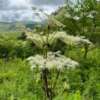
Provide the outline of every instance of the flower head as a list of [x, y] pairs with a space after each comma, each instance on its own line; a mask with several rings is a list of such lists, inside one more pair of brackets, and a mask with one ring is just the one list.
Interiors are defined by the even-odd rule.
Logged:
[[33, 69], [37, 67], [39, 67], [41, 69], [46, 68], [50, 70], [51, 69], [55, 69], [56, 67], [57, 70], [61, 70], [67, 68], [74, 68], [79, 65], [79, 63], [69, 58], [67, 58], [59, 53], [60, 52], [53, 52], [55, 53], [51, 52], [48, 52], [47, 57], [48, 58], [45, 58], [41, 55], [36, 55], [32, 57], [30, 57], [27, 59], [29, 62], [31, 66], [31, 70], [33, 67]]

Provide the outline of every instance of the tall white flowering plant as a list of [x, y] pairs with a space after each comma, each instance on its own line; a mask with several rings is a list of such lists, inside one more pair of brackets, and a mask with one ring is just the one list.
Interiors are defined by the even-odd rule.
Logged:
[[[26, 32], [27, 38], [28, 39], [32, 41], [37, 47], [41, 48], [43, 52], [42, 52], [41, 56], [40, 54], [36, 54], [35, 56], [32, 56], [26, 59], [29, 61], [29, 62], [31, 66], [31, 70], [35, 70], [33, 69], [38, 68], [40, 71], [41, 77], [40, 77], [43, 84], [43, 89], [45, 94], [46, 100], [52, 100], [53, 96], [53, 92], [54, 92], [53, 90], [56, 85], [57, 81], [60, 75], [60, 72], [62, 72], [67, 69], [71, 68], [75, 69], [78, 65], [79, 67], [79, 63], [75, 61], [70, 58], [68, 58], [60, 53], [62, 52], [58, 50], [57, 52], [50, 51], [50, 45], [54, 45], [56, 42], [56, 45], [58, 40], [59, 40], [63, 42], [68, 45], [81, 46], [87, 45], [87, 46], [91, 47], [92, 45], [92, 43], [88, 40], [83, 37], [73, 36], [68, 35], [65, 31], [51, 31], [51, 28], [55, 26], [59, 28], [62, 27], [66, 26], [64, 25], [57, 20], [52, 15], [50, 16], [44, 13], [48, 19], [47, 27], [45, 31], [41, 32], [38, 34], [34, 32], [35, 33], [30, 32]], [[56, 77], [55, 75], [56, 79], [55, 80], [56, 82], [52, 82], [48, 81], [50, 80], [48, 76], [50, 76], [52, 72], [52, 70], [56, 70]]]

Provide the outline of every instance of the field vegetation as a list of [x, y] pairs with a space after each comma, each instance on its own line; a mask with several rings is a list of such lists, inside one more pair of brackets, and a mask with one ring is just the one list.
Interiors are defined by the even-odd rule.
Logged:
[[[0, 100], [100, 100], [100, 2], [95, 0], [77, 0], [77, 3], [74, 5], [67, 0], [65, 6], [61, 7], [55, 12], [50, 15], [45, 14], [42, 10], [40, 10], [47, 18], [46, 23], [42, 24], [33, 25], [34, 26], [32, 29], [32, 25], [27, 25], [17, 23], [13, 25], [2, 25], [5, 23], [0, 23]], [[33, 11], [37, 9], [36, 7]], [[39, 14], [36, 15], [39, 16]]]

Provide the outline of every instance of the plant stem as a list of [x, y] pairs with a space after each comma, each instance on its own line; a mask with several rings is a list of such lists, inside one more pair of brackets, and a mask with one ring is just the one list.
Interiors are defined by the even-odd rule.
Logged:
[[[48, 72], [49, 72], [47, 68], [46, 67], [46, 61], [45, 61], [44, 65], [44, 69], [42, 69], [42, 76], [41, 74], [43, 83], [43, 87], [45, 94], [45, 95], [47, 99], [48, 100], [52, 100], [52, 93], [51, 88], [49, 88], [48, 76]], [[44, 44], [43, 51], [43, 56], [46, 60], [47, 59], [48, 55], [47, 56], [48, 50], [48, 45], [49, 31], [49, 24], [47, 28], [46, 39], [46, 43]]]
[[84, 56], [85, 60], [87, 58], [88, 50], [88, 45], [85, 45], [84, 49], [85, 49]]
[[43, 86], [45, 94], [48, 99], [48, 100], [52, 100], [52, 95], [51, 97], [52, 94], [50, 89], [49, 88], [48, 80], [47, 76], [48, 74], [48, 70], [46, 68], [42, 70], [42, 76], [43, 82]]

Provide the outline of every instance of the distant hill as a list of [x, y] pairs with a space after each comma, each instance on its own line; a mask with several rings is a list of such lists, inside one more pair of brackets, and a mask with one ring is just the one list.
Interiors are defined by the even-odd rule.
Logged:
[[18, 31], [22, 31], [20, 30], [24, 27], [27, 27], [33, 29], [35, 24], [37, 23], [29, 22], [25, 23], [27, 22], [23, 23], [25, 22], [0, 22], [0, 32], [5, 32]]
[[40, 25], [44, 26], [46, 22], [46, 20], [41, 21], [43, 22], [0, 22], [0, 32], [8, 32], [21, 31], [23, 27], [30, 28], [30, 29], [34, 29], [35, 26]]

